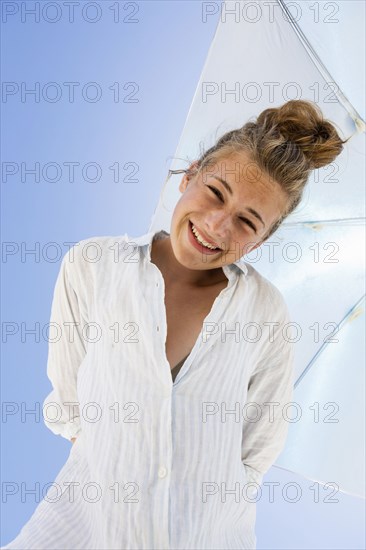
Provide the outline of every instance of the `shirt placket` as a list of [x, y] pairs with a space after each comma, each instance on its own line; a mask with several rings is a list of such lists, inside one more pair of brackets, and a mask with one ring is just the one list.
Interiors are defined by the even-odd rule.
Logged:
[[[174, 395], [174, 386], [171, 379], [170, 365], [167, 359], [165, 345], [167, 334], [167, 326], [166, 309], [164, 301], [165, 285], [163, 277], [159, 269], [150, 260], [151, 245], [148, 246], [145, 257], [145, 267], [149, 274], [147, 278], [149, 289], [148, 295], [157, 296], [157, 300], [152, 302], [149, 312], [152, 316], [158, 339], [161, 343], [159, 350], [161, 359], [165, 364], [166, 371], [169, 375], [169, 384], [165, 385], [165, 390], [161, 395], [159, 407], [160, 418], [156, 425], [155, 439], [158, 443], [158, 454], [155, 465], [156, 478], [154, 483], [155, 491], [155, 501], [159, 500], [159, 506], [154, 505], [153, 509], [154, 541], [155, 547], [162, 549], [170, 549], [173, 517], [171, 517], [170, 499], [175, 497], [171, 493], [171, 475], [173, 455], [172, 410]], [[202, 349], [205, 354], [211, 348], [219, 334], [220, 330], [210, 334], [205, 342], [202, 341], [202, 333], [205, 323], [218, 323], [226, 307], [237, 281], [236, 275], [227, 265], [223, 269], [228, 279], [228, 285], [215, 300], [211, 310], [204, 322], [202, 329], [188, 358], [178, 373], [175, 383], [185, 376], [191, 367], [193, 361]]]
[[[172, 459], [172, 384], [168, 383], [159, 386], [164, 388], [159, 397], [159, 418], [156, 423], [155, 439], [157, 452], [154, 468], [155, 479], [153, 484], [154, 488], [154, 504], [151, 510], [153, 518], [154, 548], [165, 549], [170, 549], [170, 531], [169, 527], [170, 513], [170, 490]], [[158, 340], [161, 344], [158, 348], [162, 363], [166, 363], [163, 367], [170, 371], [170, 366], [166, 356], [165, 345], [167, 330], [166, 317], [164, 301], [164, 281], [160, 271], [153, 263], [147, 262], [147, 270], [151, 270], [147, 280], [151, 281], [150, 296], [157, 296], [157, 300], [152, 301], [150, 308]]]

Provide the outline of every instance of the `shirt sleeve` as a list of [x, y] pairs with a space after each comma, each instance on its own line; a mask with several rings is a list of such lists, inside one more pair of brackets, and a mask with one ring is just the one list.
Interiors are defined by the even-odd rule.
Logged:
[[[268, 331], [263, 351], [249, 380], [247, 395], [247, 405], [243, 423], [242, 454], [242, 460], [247, 476], [248, 481], [261, 485], [264, 475], [273, 464], [285, 446], [291, 415], [289, 410], [287, 414], [286, 404], [293, 401], [294, 375], [294, 352], [290, 326], [286, 327], [290, 320], [288, 309], [284, 301], [279, 300], [276, 305], [280, 307], [281, 315], [276, 314], [276, 321], [272, 324], [273, 328], [272, 334]], [[273, 322], [273, 317], [267, 320]]]
[[86, 320], [81, 313], [78, 295], [71, 282], [72, 274], [78, 268], [75, 259], [75, 244], [63, 257], [55, 285], [52, 302], [49, 335], [47, 369], [47, 375], [52, 384], [53, 389], [47, 396], [43, 403], [43, 416], [45, 424], [54, 434], [59, 435], [69, 440], [78, 436], [81, 430], [80, 421], [80, 413], [77, 392], [77, 376], [78, 370], [86, 354], [86, 343], [83, 337], [83, 330]]

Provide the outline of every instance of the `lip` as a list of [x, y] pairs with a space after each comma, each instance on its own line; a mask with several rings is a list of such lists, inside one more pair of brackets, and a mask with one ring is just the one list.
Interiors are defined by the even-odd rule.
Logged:
[[[216, 243], [207, 237], [207, 235], [199, 228], [194, 224], [197, 230], [204, 239], [207, 242], [213, 246], [220, 248], [217, 243]], [[191, 221], [190, 223], [192, 223]]]
[[[215, 250], [211, 250], [200, 244], [196, 239], [192, 231], [192, 223], [189, 219], [187, 227], [188, 229], [188, 238], [192, 245], [199, 251], [204, 254], [210, 255], [217, 254], [223, 251], [221, 250], [223, 249]], [[213, 242], [207, 239], [207, 243], [208, 242], [214, 246], [218, 246]], [[198, 230], [199, 232], [205, 239], [206, 241], [205, 235], [201, 234], [200, 230]]]

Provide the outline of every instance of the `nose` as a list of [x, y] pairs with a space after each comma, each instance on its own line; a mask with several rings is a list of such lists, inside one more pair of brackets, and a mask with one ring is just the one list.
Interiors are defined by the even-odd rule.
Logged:
[[219, 210], [208, 211], [205, 217], [205, 226], [204, 228], [211, 237], [217, 239], [215, 240], [222, 239], [224, 242], [229, 229], [230, 222], [230, 218], [227, 213]]

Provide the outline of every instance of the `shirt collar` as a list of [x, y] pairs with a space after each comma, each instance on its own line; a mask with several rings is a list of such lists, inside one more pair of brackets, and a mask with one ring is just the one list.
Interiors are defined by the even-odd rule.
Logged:
[[[166, 235], [170, 235], [166, 231], [162, 229], [150, 231], [138, 237], [128, 237], [128, 240], [133, 243], [142, 248], [145, 247], [145, 253], [148, 260], [151, 261], [151, 248], [153, 239], [156, 234], [156, 238], [162, 238]], [[240, 257], [240, 259], [230, 264], [223, 266], [223, 272], [230, 278], [237, 273], [243, 272], [244, 276], [248, 275], [248, 269], [246, 263]]]

